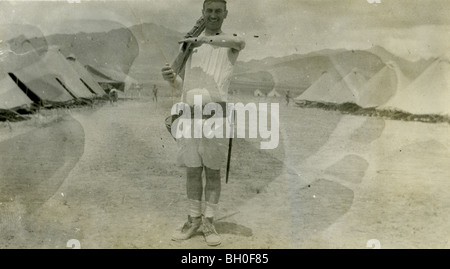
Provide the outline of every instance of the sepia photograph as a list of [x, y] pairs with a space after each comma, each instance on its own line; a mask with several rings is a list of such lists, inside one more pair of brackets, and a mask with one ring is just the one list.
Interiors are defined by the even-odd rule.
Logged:
[[[52, 1], [0, 0], [0, 249], [253, 249], [450, 249], [450, 15], [450, 2], [445, 0], [315, 0], [60, 0]], [[180, 263], [219, 263], [220, 258], [190, 255], [177, 258]], [[247, 257], [249, 263], [267, 263], [271, 258], [262, 253]]]

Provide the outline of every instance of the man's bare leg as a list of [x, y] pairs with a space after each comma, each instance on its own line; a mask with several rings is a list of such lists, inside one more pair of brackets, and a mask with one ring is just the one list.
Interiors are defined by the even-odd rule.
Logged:
[[216, 231], [213, 222], [215, 216], [218, 208], [218, 204], [220, 199], [221, 189], [221, 181], [220, 170], [215, 170], [205, 167], [206, 180], [205, 191], [206, 208], [204, 213], [205, 217], [203, 223], [203, 232], [205, 236], [206, 243], [211, 246], [215, 246], [221, 244], [221, 239], [220, 235]]
[[207, 203], [214, 204], [218, 204], [219, 202], [221, 191], [221, 179], [220, 170], [215, 170], [205, 167], [206, 180], [205, 191], [205, 199]]
[[201, 215], [202, 216], [201, 202], [203, 193], [203, 188], [202, 175], [203, 167], [199, 167], [197, 168], [187, 168], [186, 175], [187, 178], [186, 185], [187, 194], [189, 211], [188, 216], [188, 221], [181, 227], [176, 230], [172, 237], [172, 239], [176, 241], [189, 239], [193, 235], [194, 235], [201, 225], [202, 221]]
[[187, 195], [188, 199], [193, 200], [201, 201], [202, 200], [203, 190], [203, 186], [202, 177], [203, 167], [197, 167], [193, 168], [189, 167], [187, 169], [187, 182], [186, 186], [187, 190]]

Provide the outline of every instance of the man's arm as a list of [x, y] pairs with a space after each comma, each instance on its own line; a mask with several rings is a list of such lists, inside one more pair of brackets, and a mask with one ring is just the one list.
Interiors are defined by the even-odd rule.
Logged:
[[163, 78], [173, 87], [181, 91], [183, 82], [180, 76], [174, 72], [171, 66], [167, 63], [161, 70]]
[[205, 36], [189, 38], [179, 41], [179, 43], [185, 43], [183, 42], [191, 43], [196, 47], [200, 46], [203, 44], [210, 44], [216, 46], [225, 47], [230, 48], [236, 51], [240, 51], [245, 48], [245, 40], [237, 36], [226, 34], [221, 34], [219, 35]]

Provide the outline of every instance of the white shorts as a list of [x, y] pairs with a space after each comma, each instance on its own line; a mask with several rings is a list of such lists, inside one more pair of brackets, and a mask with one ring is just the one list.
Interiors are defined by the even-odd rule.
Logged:
[[[220, 170], [226, 162], [229, 143], [229, 138], [208, 138], [204, 137], [200, 138], [186, 138], [182, 137], [182, 138], [177, 139], [178, 151], [178, 158], [177, 160], [179, 165], [193, 168], [198, 167], [206, 167], [215, 170]], [[223, 129], [225, 126], [218, 126], [215, 128]], [[204, 124], [204, 120], [199, 122]], [[224, 123], [227, 121], [224, 118]]]

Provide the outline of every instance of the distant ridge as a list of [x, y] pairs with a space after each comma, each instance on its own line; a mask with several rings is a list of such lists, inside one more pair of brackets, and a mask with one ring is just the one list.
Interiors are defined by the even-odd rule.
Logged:
[[[275, 87], [283, 93], [290, 89], [292, 95], [299, 95], [310, 86], [326, 71], [336, 68], [342, 78], [355, 68], [368, 80], [386, 66], [386, 62], [393, 61], [397, 63], [399, 67], [408, 79], [413, 80], [419, 75], [432, 63], [434, 59], [425, 59], [414, 62], [409, 61], [397, 56], [378, 46], [366, 50], [328, 49], [316, 51], [305, 54], [294, 54], [282, 57], [268, 57], [260, 60], [238, 61], [235, 70], [235, 75], [232, 82], [233, 86], [247, 84], [251, 86], [243, 88], [252, 92], [260, 87], [259, 83], [264, 84], [261, 90], [267, 93]], [[162, 80], [160, 73], [161, 67], [166, 63], [171, 63], [178, 51], [178, 42], [184, 34], [162, 26], [151, 23], [144, 23], [127, 28], [123, 27], [104, 32], [97, 32], [91, 33], [81, 32], [74, 34], [58, 34], [33, 39], [31, 43], [48, 44], [48, 46], [56, 45], [60, 47], [62, 53], [67, 56], [73, 54], [82, 64], [95, 66], [99, 65], [119, 69], [140, 81], [149, 81]], [[101, 20], [97, 23], [105, 24]]]

